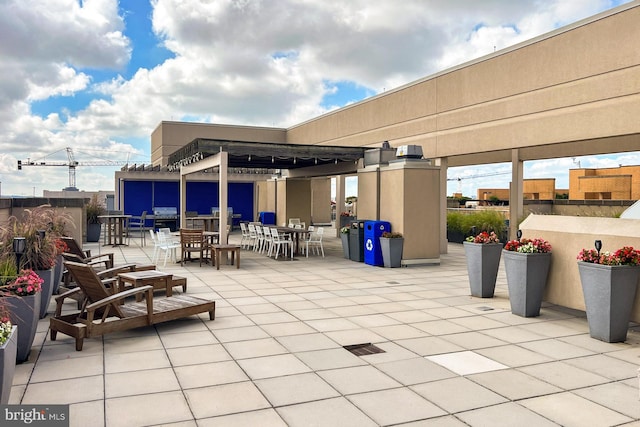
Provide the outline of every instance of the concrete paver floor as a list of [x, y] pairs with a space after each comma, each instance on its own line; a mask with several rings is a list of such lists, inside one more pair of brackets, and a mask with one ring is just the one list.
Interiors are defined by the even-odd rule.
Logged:
[[[463, 246], [451, 244], [438, 265], [385, 269], [343, 259], [339, 239], [325, 237], [325, 258], [314, 255], [279, 261], [243, 249], [241, 269], [223, 265], [219, 271], [209, 265], [167, 263], [161, 270], [187, 277], [189, 294], [217, 300], [217, 318], [212, 322], [204, 315], [86, 340], [83, 351], [76, 353], [73, 339], [60, 334], [54, 343], [47, 336], [49, 317], [41, 320], [29, 360], [17, 367], [10, 404], [70, 404], [71, 426], [341, 426], [409, 425], [414, 426], [547, 425], [588, 426], [640, 425], [638, 374], [640, 358], [640, 334], [633, 326], [625, 343], [609, 344], [589, 338], [585, 313], [545, 303], [538, 318], [524, 318], [511, 315], [504, 272], [501, 265], [494, 299], [470, 298]], [[89, 244], [93, 252], [115, 252], [116, 262], [149, 263], [153, 248], [132, 237], [130, 246], [110, 247]], [[385, 352], [357, 357], [342, 346], [373, 342]], [[230, 242], [239, 241], [240, 236], [234, 233]]]

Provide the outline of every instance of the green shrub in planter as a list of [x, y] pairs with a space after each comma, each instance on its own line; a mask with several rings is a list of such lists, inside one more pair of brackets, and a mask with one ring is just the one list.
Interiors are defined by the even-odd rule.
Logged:
[[461, 243], [467, 237], [472, 235], [471, 230], [475, 227], [476, 233], [483, 231], [494, 231], [502, 240], [506, 240], [506, 231], [505, 218], [503, 214], [499, 212], [491, 210], [473, 210], [473, 212], [456, 211], [447, 213], [447, 235], [450, 240]]

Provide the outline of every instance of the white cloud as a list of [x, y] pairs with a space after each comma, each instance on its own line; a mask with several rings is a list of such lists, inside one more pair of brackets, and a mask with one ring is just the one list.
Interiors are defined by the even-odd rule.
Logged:
[[[374, 92], [382, 92], [452, 66], [527, 39], [610, 7], [606, 0], [571, 2], [560, 0], [516, 1], [508, 0], [463, 0], [426, 2], [422, 0], [336, 1], [286, 0], [271, 1], [235, 0], [152, 0], [152, 26], [159, 42], [176, 55], [158, 65], [139, 69], [131, 78], [115, 77], [111, 82], [93, 81], [94, 70], [123, 70], [133, 53], [116, 0], [4, 0], [0, 5], [0, 95], [0, 150], [19, 158], [44, 155], [70, 146], [112, 149], [116, 139], [137, 138], [144, 141], [160, 120], [178, 120], [187, 117], [222, 123], [279, 126], [290, 126], [328, 111], [321, 100], [334, 89], [326, 82], [348, 82]], [[78, 95], [97, 96], [79, 111], [65, 109], [42, 119], [30, 112], [31, 102]], [[43, 168], [25, 173], [24, 178], [38, 180]], [[89, 181], [102, 189], [109, 180]], [[119, 148], [121, 154], [135, 148], [126, 145]], [[497, 183], [511, 179], [501, 176], [491, 178]]]

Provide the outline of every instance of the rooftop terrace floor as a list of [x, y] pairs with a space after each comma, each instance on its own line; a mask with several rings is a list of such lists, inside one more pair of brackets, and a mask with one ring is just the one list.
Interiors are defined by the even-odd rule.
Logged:
[[[54, 343], [48, 337], [49, 316], [42, 320], [28, 361], [17, 366], [10, 404], [70, 404], [71, 426], [333, 426], [405, 425], [410, 426], [517, 426], [608, 426], [628, 424], [640, 426], [638, 370], [640, 363], [640, 328], [632, 327], [625, 343], [609, 344], [590, 338], [585, 313], [544, 303], [540, 318], [523, 318], [510, 313], [505, 274], [501, 264], [494, 299], [471, 298], [462, 245], [451, 244], [438, 265], [385, 269], [343, 259], [339, 239], [326, 238], [326, 257], [312, 256], [291, 261], [277, 261], [250, 251], [242, 251], [241, 269], [223, 265], [220, 270], [196, 263], [160, 265], [159, 269], [188, 278], [188, 293], [217, 301], [216, 319], [209, 322], [207, 314], [85, 341], [83, 351], [76, 353], [73, 339], [61, 334]], [[115, 248], [88, 244], [94, 254], [114, 251], [117, 264], [126, 262], [149, 263], [153, 248], [148, 242], [144, 248], [134, 236], [130, 246]], [[356, 357], [342, 346], [363, 343], [373, 343], [385, 352]], [[240, 235], [232, 234], [230, 242], [238, 242]]]

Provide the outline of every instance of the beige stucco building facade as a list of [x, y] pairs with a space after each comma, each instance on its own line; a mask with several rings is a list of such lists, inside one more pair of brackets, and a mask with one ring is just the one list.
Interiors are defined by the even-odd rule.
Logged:
[[[285, 176], [256, 183], [256, 197], [261, 208], [312, 221], [313, 187], [319, 194], [326, 193], [327, 180], [312, 181], [332, 176], [337, 178], [336, 200], [344, 200], [344, 176], [358, 174], [358, 218], [390, 220], [394, 229], [405, 233], [406, 260], [437, 259], [439, 253], [446, 253], [446, 180], [448, 167], [505, 162], [511, 162], [513, 172], [504, 182], [509, 189], [509, 217], [522, 218], [524, 194], [530, 192], [542, 200], [550, 190], [551, 182], [539, 182], [525, 188], [522, 163], [532, 160], [640, 151], [640, 1], [634, 1], [539, 37], [386, 92], [285, 129], [192, 123], [162, 122], [151, 135], [153, 164], [165, 166], [170, 154], [197, 138], [207, 138], [254, 142], [373, 148], [387, 140], [393, 148], [403, 145], [420, 145], [425, 159], [418, 164], [405, 161], [369, 166], [359, 162], [349, 165], [313, 167], [293, 170]], [[580, 229], [570, 230], [566, 225], [580, 222], [569, 217], [563, 220], [529, 222], [527, 231], [550, 240], [562, 240], [553, 262], [567, 264], [556, 270], [546, 297], [549, 302], [582, 309], [582, 297], [576, 289], [575, 255], [578, 247], [588, 246], [596, 234], [592, 227], [602, 222], [593, 221]], [[638, 198], [637, 172], [600, 175], [589, 170], [579, 169], [571, 172], [572, 189], [576, 180], [581, 193], [569, 197], [604, 198], [601, 183], [617, 188], [609, 197]], [[607, 223], [607, 242], [614, 246], [626, 241], [628, 226]], [[511, 221], [511, 235], [515, 235], [516, 221]], [[633, 318], [640, 319], [637, 303]], [[563, 284], [567, 279], [573, 284], [567, 288]]]
[[[440, 168], [439, 193], [432, 196], [441, 199], [439, 214], [441, 250], [445, 250], [446, 171], [448, 167], [503, 162], [512, 162], [510, 217], [520, 217], [522, 213], [523, 161], [640, 150], [640, 53], [640, 2], [635, 1], [542, 36], [461, 65], [285, 129], [188, 123], [162, 122], [152, 134], [152, 162], [161, 165], [172, 152], [199, 137], [258, 142], [283, 142], [297, 144], [379, 147], [382, 141], [389, 141], [393, 147], [408, 144], [421, 145], [425, 157]], [[304, 177], [309, 171], [299, 171], [297, 177]], [[330, 177], [334, 172], [327, 168], [324, 173]], [[366, 194], [359, 194], [359, 206]]]

